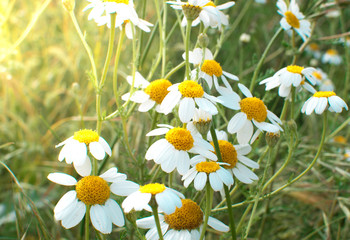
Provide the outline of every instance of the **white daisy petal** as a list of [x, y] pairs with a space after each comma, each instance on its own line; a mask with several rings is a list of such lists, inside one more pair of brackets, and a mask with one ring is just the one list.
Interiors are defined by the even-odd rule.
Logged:
[[122, 210], [117, 202], [111, 199], [108, 199], [105, 204], [105, 210], [107, 210], [106, 212], [110, 219], [111, 219], [112, 223], [120, 227], [124, 226], [125, 222], [124, 217]]
[[63, 173], [50, 173], [47, 178], [51, 181], [61, 185], [68, 186], [72, 186], [76, 185], [77, 182], [75, 178], [67, 174]]
[[80, 202], [78, 202], [74, 209], [71, 209], [69, 216], [62, 219], [62, 226], [68, 229], [73, 227], [80, 223], [84, 216], [86, 212], [86, 207], [84, 203]]
[[96, 230], [97, 230], [104, 234], [108, 234], [111, 233], [112, 229], [112, 222], [108, 215], [107, 214], [103, 206], [96, 204], [94, 205], [92, 205], [90, 209], [90, 216], [92, 224]]

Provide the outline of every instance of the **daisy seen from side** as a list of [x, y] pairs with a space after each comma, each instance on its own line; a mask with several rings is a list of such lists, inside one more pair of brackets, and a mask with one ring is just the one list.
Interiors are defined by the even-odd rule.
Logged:
[[189, 169], [190, 165], [190, 160], [189, 153], [199, 154], [211, 160], [216, 161], [217, 159], [216, 155], [212, 152], [214, 150], [210, 143], [203, 139], [199, 134], [195, 134], [189, 130], [184, 128], [178, 127], [173, 127], [169, 125], [164, 125], [162, 124], [157, 126], [161, 127], [151, 131], [145, 136], [156, 136], [165, 134], [165, 138], [160, 139], [153, 143], [147, 151], [145, 158], [148, 160], [154, 160], [155, 163], [160, 164], [163, 171], [169, 173], [173, 171], [176, 168], [178, 172], [182, 175], [186, 173]]
[[165, 115], [169, 114], [177, 104], [179, 104], [179, 108], [178, 112], [180, 120], [184, 123], [188, 123], [193, 117], [196, 105], [203, 110], [213, 115], [218, 113], [215, 103], [220, 101], [219, 99], [204, 92], [202, 86], [195, 81], [191, 80], [186, 80], [181, 83], [174, 84], [168, 88], [169, 92], [163, 100], [161, 104], [160, 109]]
[[328, 108], [329, 111], [338, 113], [342, 112], [343, 108], [348, 111], [348, 107], [344, 100], [339, 97], [332, 91], [317, 91], [319, 92], [315, 92], [313, 96], [308, 99], [304, 104], [301, 110], [301, 112], [307, 114], [305, 115], [310, 115], [314, 110], [316, 114], [321, 114]]
[[194, 134], [200, 134], [205, 137], [210, 128], [212, 119], [212, 115], [209, 113], [201, 109], [196, 108], [195, 111], [192, 121], [190, 121], [187, 125], [187, 129], [188, 129]]
[[296, 65], [290, 65], [281, 69], [275, 73], [272, 77], [263, 80], [258, 84], [266, 84], [266, 91], [270, 90], [276, 87], [280, 87], [278, 92], [279, 96], [284, 97], [289, 97], [291, 92], [292, 87], [297, 87], [299, 91], [301, 86], [311, 93], [315, 92], [314, 88], [308, 83], [304, 81], [306, 79], [313, 85], [315, 85], [317, 81], [315, 75], [316, 69], [312, 67], [304, 67]]
[[[178, 239], [187, 240], [200, 240], [200, 232], [202, 228], [204, 220], [204, 214], [197, 203], [189, 199], [182, 199], [182, 205], [179, 209], [178, 206], [173, 214], [159, 214], [160, 224], [164, 240]], [[146, 240], [159, 239], [158, 235], [157, 230], [155, 223], [154, 216], [143, 218], [136, 221], [137, 226], [144, 229], [150, 229], [146, 234]], [[220, 221], [213, 217], [209, 216], [208, 225], [217, 231], [222, 232], [229, 232], [229, 227]]]
[[[222, 159], [222, 161], [227, 164], [222, 167], [226, 169], [240, 181], [247, 184], [251, 184], [253, 181], [258, 180], [258, 176], [252, 171], [248, 167], [255, 169], [259, 169], [259, 164], [244, 155], [249, 154], [252, 148], [249, 144], [239, 145], [234, 145], [228, 141], [228, 137], [226, 132], [222, 131], [216, 131], [217, 138]], [[208, 140], [212, 142], [210, 143], [214, 146], [212, 141], [212, 137], [210, 133], [208, 133]]]
[[[235, 110], [240, 110], [240, 112], [234, 115], [229, 122], [227, 128], [228, 132], [232, 134], [237, 132], [237, 139], [239, 144], [245, 144], [252, 143], [260, 133], [262, 131], [272, 132], [283, 131], [281, 127], [280, 128], [281, 121], [275, 114], [268, 110], [263, 101], [253, 96], [247, 87], [242, 84], [238, 84], [238, 86], [241, 91], [246, 98], [241, 99], [238, 94], [230, 89], [224, 88], [220, 88], [219, 93], [222, 95], [218, 97], [223, 102], [222, 104], [226, 107]], [[259, 129], [253, 134], [254, 129], [253, 124]], [[267, 118], [271, 123], [264, 122]]]
[[88, 149], [92, 156], [98, 160], [103, 160], [107, 154], [111, 157], [112, 151], [109, 145], [105, 140], [105, 139], [98, 135], [97, 132], [89, 129], [83, 129], [75, 132], [73, 136], [69, 138], [55, 146], [55, 148], [62, 147], [58, 157], [59, 162], [65, 159], [67, 164], [73, 164], [78, 173], [84, 169], [85, 169], [92, 165], [88, 156]]
[[[104, 234], [109, 234], [112, 230], [112, 224], [120, 227], [124, 225], [125, 222], [122, 210], [117, 202], [109, 197], [111, 192], [119, 196], [127, 196], [138, 189], [138, 184], [127, 180], [127, 178], [125, 174], [118, 173], [117, 168], [112, 168], [99, 176], [86, 176], [78, 181], [73, 177], [64, 173], [51, 173], [47, 176], [49, 180], [58, 184], [66, 186], [75, 186], [75, 190], [71, 190], [62, 196], [54, 208], [54, 216], [57, 221], [61, 221], [62, 226], [68, 229], [73, 227], [80, 223], [85, 215], [86, 214], [87, 206], [90, 206], [89, 215], [94, 228]], [[110, 185], [107, 183], [113, 183]]]
[[287, 7], [286, 1], [282, 0], [278, 0], [276, 6], [277, 4], [278, 9], [278, 13], [284, 17], [280, 20], [280, 23], [281, 27], [285, 30], [290, 30], [292, 29], [296, 31], [301, 37], [304, 41], [310, 36], [311, 32], [311, 24], [300, 11], [298, 6], [295, 0], [291, 0], [289, 6]]
[[[194, 50], [189, 52], [189, 62], [192, 63], [196, 67], [200, 67], [198, 75], [199, 78], [203, 78], [207, 83], [210, 89], [214, 83], [215, 88], [219, 88], [218, 80], [219, 76], [227, 88], [232, 88], [226, 78], [237, 81], [239, 80], [237, 76], [227, 72], [223, 71], [222, 67], [221, 67], [219, 62], [215, 61], [213, 55], [209, 49], [205, 48], [204, 50], [200, 48], [195, 48]], [[197, 74], [196, 70], [192, 72], [192, 76]], [[185, 59], [185, 53], [181, 56]], [[204, 57], [202, 56], [204, 51]]]
[[139, 211], [143, 210], [152, 211], [152, 207], [149, 204], [152, 198], [156, 202], [158, 207], [159, 211], [169, 214], [173, 213], [177, 207], [182, 207], [181, 198], [184, 198], [183, 194], [173, 189], [167, 187], [163, 184], [157, 183], [150, 183], [139, 187], [139, 189], [131, 194], [123, 201], [122, 206], [125, 212], [128, 213], [132, 210]]
[[[170, 81], [165, 79], [160, 79], [149, 82], [145, 79], [143, 77], [140, 73], [136, 72], [135, 77], [134, 85], [136, 88], [140, 88], [143, 90], [136, 90], [130, 97], [130, 92], [123, 95], [122, 100], [126, 101], [130, 98], [131, 101], [141, 104], [138, 109], [141, 112], [147, 112], [155, 106], [155, 110], [158, 112], [161, 112], [160, 107], [162, 102], [165, 97], [169, 92], [167, 89], [172, 85]], [[133, 77], [128, 75], [127, 82], [132, 86]]]
[[333, 49], [328, 49], [324, 55], [322, 57], [322, 63], [326, 63], [336, 65], [338, 65], [342, 63], [342, 59], [337, 50]]

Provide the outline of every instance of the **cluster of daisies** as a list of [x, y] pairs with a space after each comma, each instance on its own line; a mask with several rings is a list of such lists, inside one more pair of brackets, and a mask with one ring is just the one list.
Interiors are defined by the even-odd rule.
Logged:
[[[251, 145], [262, 132], [277, 134], [283, 130], [280, 118], [270, 111], [262, 100], [254, 96], [248, 88], [239, 82], [233, 89], [233, 81], [239, 81], [238, 76], [223, 70], [219, 62], [215, 60], [213, 53], [205, 45], [183, 54], [183, 58], [192, 65], [190, 79], [186, 78], [180, 83], [173, 83], [167, 79], [159, 79], [149, 82], [138, 72], [132, 77], [127, 77], [128, 83], [136, 88], [122, 96], [122, 100], [138, 103], [138, 111], [145, 112], [152, 110], [165, 115], [173, 113], [182, 125], [174, 126], [166, 124], [158, 124], [158, 128], [152, 130], [145, 136], [158, 138], [146, 151], [145, 159], [154, 161], [166, 174], [176, 172], [180, 175], [185, 189], [192, 184], [197, 191], [203, 191], [207, 185], [215, 192], [223, 192], [224, 186], [231, 188], [235, 179], [246, 184], [250, 184], [259, 179], [252, 169], [258, 169], [260, 165], [247, 156], [251, 151]], [[75, 188], [62, 196], [54, 209], [55, 220], [61, 221], [63, 228], [73, 228], [87, 215], [95, 229], [104, 234], [112, 233], [112, 224], [120, 227], [125, 225], [124, 213], [145, 210], [157, 214], [136, 221], [138, 227], [149, 229], [146, 235], [146, 239], [159, 239], [155, 220], [159, 219], [161, 231], [165, 239], [199, 239], [204, 219], [204, 213], [195, 201], [186, 198], [183, 194], [160, 183], [150, 183], [142, 186], [127, 179], [126, 174], [120, 173], [114, 166], [97, 177], [96, 167], [97, 161], [112, 155], [112, 150], [106, 141], [94, 130], [83, 129], [55, 147], [62, 147], [58, 159], [73, 165], [80, 178], [79, 180], [65, 173], [50, 173], [48, 179], [56, 183]], [[316, 91], [313, 86], [321, 84], [324, 73], [320, 69], [291, 65], [278, 71], [271, 77], [264, 80], [259, 84], [266, 84], [266, 91], [278, 87], [278, 92], [281, 97], [290, 99], [293, 91], [299, 92], [304, 89], [314, 95], [305, 102], [301, 110], [308, 115], [312, 113], [321, 114], [327, 109], [336, 112], [341, 112], [343, 108], [348, 109], [346, 103], [332, 91]], [[83, 11], [91, 9], [88, 18], [101, 25], [124, 27], [129, 38], [134, 37], [132, 28], [136, 26], [147, 32], [152, 24], [138, 17], [132, 0], [87, 0], [91, 3]], [[235, 5], [232, 1], [216, 6], [212, 0], [189, 0], [188, 2], [174, 1], [167, 2], [172, 8], [183, 11], [184, 17], [182, 24], [188, 28], [196, 26], [201, 23], [206, 27], [221, 29], [228, 24], [228, 16], [221, 11]], [[297, 32], [304, 41], [311, 35], [310, 23], [299, 10], [295, 0], [291, 0], [288, 6], [283, 0], [277, 2], [278, 11], [283, 17], [280, 23], [285, 30]], [[227, 132], [215, 130], [211, 125], [213, 116], [218, 115], [221, 106], [236, 111], [227, 124]], [[208, 225], [218, 231], [226, 232], [230, 229], [216, 218], [208, 217]], [[121, 205], [111, 197], [111, 193], [118, 196], [126, 197]], [[214, 87], [217, 97], [209, 93]], [[236, 139], [237, 144], [233, 144], [231, 139]], [[233, 90], [238, 89], [240, 94]]]

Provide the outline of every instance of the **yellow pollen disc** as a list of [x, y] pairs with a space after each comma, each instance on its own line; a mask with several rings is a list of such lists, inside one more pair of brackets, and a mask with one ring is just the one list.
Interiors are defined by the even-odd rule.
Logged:
[[345, 158], [349, 158], [350, 157], [350, 153], [345, 153], [344, 156]]
[[165, 79], [159, 79], [150, 83], [144, 90], [145, 93], [149, 95], [151, 99], [159, 104], [161, 104], [161, 103], [165, 97], [165, 96], [170, 92], [166, 89], [172, 85], [171, 82]]
[[322, 80], [322, 76], [320, 72], [316, 71], [311, 74], [319, 80]]
[[88, 176], [83, 178], [76, 184], [76, 186], [77, 198], [87, 205], [93, 205], [97, 204], [101, 205], [105, 203], [109, 198], [110, 194], [110, 189], [106, 181], [100, 177], [96, 176]]
[[341, 143], [345, 144], [347, 142], [345, 137], [341, 136], [335, 136], [333, 139], [333, 141], [337, 143]]
[[164, 215], [164, 219], [166, 223], [168, 223], [170, 228], [176, 230], [181, 230], [185, 229], [187, 230], [191, 230], [199, 228], [203, 221], [203, 213], [198, 204], [193, 201], [189, 199], [182, 199], [182, 207], [180, 208], [176, 208], [175, 212], [169, 215], [165, 214]]
[[139, 191], [142, 193], [151, 193], [153, 195], [163, 192], [166, 188], [164, 184], [154, 183], [150, 184], [148, 184], [140, 187]]
[[104, 2], [110, 2], [123, 3], [128, 5], [129, 1], [130, 0], [104, 0]]
[[332, 91], [319, 91], [315, 93], [314, 93], [313, 97], [322, 98], [320, 97], [325, 97], [327, 98], [332, 96], [336, 96], [336, 94]]
[[254, 119], [255, 120], [259, 122], [264, 122], [267, 116], [267, 109], [263, 101], [258, 98], [254, 97], [249, 97], [251, 98], [245, 98], [240, 101], [240, 103], [241, 111], [247, 115], [247, 119], [250, 120]]
[[202, 172], [209, 173], [215, 172], [220, 169], [220, 167], [218, 163], [214, 162], [201, 162], [197, 164], [196, 165], [196, 169], [198, 172]]
[[301, 74], [301, 73], [304, 68], [304, 67], [299, 66], [295, 65], [291, 65], [287, 66], [287, 71], [292, 72], [290, 73], [294, 73]]
[[[231, 169], [235, 167], [238, 161], [237, 154], [237, 152], [234, 146], [229, 142], [225, 140], [218, 140], [219, 147], [223, 163], [224, 162], [230, 164], [229, 166], [225, 165], [223, 167], [227, 169]], [[214, 147], [213, 141], [209, 143]], [[215, 154], [217, 153], [215, 152], [214, 152]]]
[[73, 139], [77, 140], [82, 143], [85, 143], [87, 145], [92, 142], [98, 142], [99, 138], [99, 136], [96, 131], [95, 131], [88, 129], [84, 129], [79, 131], [78, 131], [74, 133]]
[[297, 17], [290, 11], [286, 11], [285, 14], [287, 23], [291, 26], [295, 28], [299, 28], [300, 27], [300, 23]]
[[213, 1], [209, 1], [208, 3], [204, 5], [205, 6], [203, 7], [208, 6], [216, 7], [216, 6]]
[[206, 73], [207, 74], [211, 76], [216, 75], [214, 76], [220, 77], [222, 74], [222, 69], [219, 63], [214, 60], [205, 60], [201, 68], [201, 71]]
[[333, 56], [338, 55], [338, 51], [334, 49], [330, 49], [326, 51], [326, 54], [331, 55]]
[[186, 151], [190, 150], [193, 146], [194, 140], [192, 136], [190, 131], [186, 129], [182, 128], [172, 128], [174, 129], [170, 129], [166, 134], [165, 138], [168, 142], [174, 146], [176, 150], [181, 150]]
[[203, 96], [204, 92], [204, 91], [201, 85], [200, 86], [197, 82], [190, 80], [186, 80], [179, 84], [178, 88], [182, 96], [192, 98], [199, 98]]
[[310, 49], [314, 51], [318, 51], [319, 49], [319, 45], [315, 43], [311, 43], [309, 46]]

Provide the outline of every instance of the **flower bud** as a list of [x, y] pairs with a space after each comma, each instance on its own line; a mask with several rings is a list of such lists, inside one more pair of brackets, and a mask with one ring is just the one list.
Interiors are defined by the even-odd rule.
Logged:
[[239, 41], [242, 43], [249, 43], [251, 39], [251, 36], [248, 34], [244, 33], [240, 35]]
[[202, 136], [206, 136], [210, 128], [212, 117], [209, 113], [201, 109], [195, 109], [195, 113], [193, 119], [193, 123], [196, 128], [198, 131]]
[[62, 0], [62, 3], [65, 9], [69, 12], [73, 11], [75, 7], [75, 0]]
[[265, 139], [269, 147], [273, 148], [276, 145], [280, 138], [280, 133], [279, 131], [277, 132], [266, 132], [265, 137]]
[[209, 44], [209, 39], [207, 35], [208, 34], [202, 33], [198, 36], [198, 42], [200, 47], [202, 48], [206, 48]]

